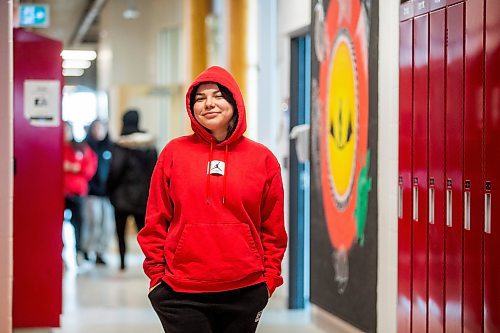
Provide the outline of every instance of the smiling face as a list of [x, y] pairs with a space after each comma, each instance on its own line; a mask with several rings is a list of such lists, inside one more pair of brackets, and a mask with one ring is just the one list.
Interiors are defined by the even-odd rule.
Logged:
[[233, 116], [234, 111], [232, 106], [223, 96], [217, 85], [214, 83], [202, 83], [197, 89], [195, 97], [195, 102], [193, 106], [193, 112], [196, 119], [202, 126], [209, 130], [212, 135], [219, 141], [223, 141], [227, 135], [229, 123]]

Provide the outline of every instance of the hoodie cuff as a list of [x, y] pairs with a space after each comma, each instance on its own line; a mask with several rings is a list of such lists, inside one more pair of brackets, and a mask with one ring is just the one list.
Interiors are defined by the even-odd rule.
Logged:
[[271, 297], [276, 289], [278, 287], [283, 284], [283, 280], [282, 277], [266, 277], [266, 283], [269, 293], [269, 297]]
[[162, 276], [161, 275], [157, 275], [157, 276], [153, 278], [150, 280], [150, 284], [149, 288], [151, 288], [161, 282], [162, 278]]

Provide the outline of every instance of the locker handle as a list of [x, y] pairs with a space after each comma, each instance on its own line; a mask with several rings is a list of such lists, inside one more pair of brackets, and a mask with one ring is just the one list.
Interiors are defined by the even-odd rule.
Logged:
[[446, 224], [448, 227], [452, 227], [452, 191], [451, 189], [447, 189], [446, 192]]
[[464, 229], [466, 230], [470, 230], [470, 191], [465, 191], [464, 194]]
[[485, 208], [484, 206], [485, 212], [485, 232], [489, 234], [491, 234], [491, 193], [485, 193]]
[[398, 218], [401, 219], [403, 218], [403, 193], [402, 184], [399, 184], [398, 187]]
[[434, 224], [434, 188], [431, 187], [429, 190], [429, 222], [430, 224]]
[[413, 220], [416, 222], [418, 222], [418, 184], [414, 184], [413, 187]]

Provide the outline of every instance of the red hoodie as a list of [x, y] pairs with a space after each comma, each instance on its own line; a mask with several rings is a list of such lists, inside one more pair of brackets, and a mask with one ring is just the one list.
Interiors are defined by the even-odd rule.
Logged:
[[80, 196], [85, 196], [88, 192], [88, 182], [95, 174], [97, 167], [97, 157], [96, 155], [87, 144], [81, 144], [81, 150], [76, 150], [72, 145], [72, 143], [64, 142], [63, 149], [63, 158], [64, 162], [68, 162], [79, 165], [79, 171], [77, 172], [64, 171], [64, 192], [65, 196], [69, 196], [73, 195]]
[[[239, 88], [233, 77], [225, 70], [219, 67], [210, 67], [198, 76], [186, 93], [186, 107], [194, 134], [175, 139], [168, 143], [161, 153], [152, 176], [146, 215], [146, 225], [138, 235], [138, 241], [145, 255], [144, 270], [151, 280], [150, 286], [154, 286], [162, 279], [176, 291], [193, 293], [231, 290], [263, 282], [267, 284], [270, 295], [283, 281], [281, 274], [281, 263], [287, 244], [287, 235], [284, 227], [283, 192], [280, 167], [276, 158], [266, 147], [243, 136], [246, 129], [245, 105]], [[226, 87], [231, 91], [236, 102], [239, 120], [230, 138], [218, 143], [210, 133], [196, 121], [190, 109], [190, 95], [197, 86], [204, 82], [216, 82]], [[208, 161], [225, 161], [225, 175], [208, 174]]]

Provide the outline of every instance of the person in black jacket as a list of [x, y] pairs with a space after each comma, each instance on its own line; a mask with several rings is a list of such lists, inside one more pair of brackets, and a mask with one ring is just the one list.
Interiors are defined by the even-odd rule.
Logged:
[[137, 110], [129, 110], [123, 116], [123, 124], [121, 135], [114, 146], [108, 183], [108, 188], [110, 195], [111, 202], [115, 209], [116, 231], [118, 239], [120, 255], [120, 269], [124, 270], [126, 266], [125, 259], [126, 250], [125, 231], [126, 221], [129, 216], [133, 216], [137, 227], [138, 231], [144, 227], [145, 219], [145, 214], [149, 190], [150, 181], [155, 164], [157, 160], [157, 154], [154, 137], [150, 134], [143, 131], [139, 130], [139, 114]]
[[106, 265], [103, 255], [106, 251], [115, 229], [115, 220], [113, 208], [108, 197], [107, 183], [111, 162], [113, 146], [108, 134], [107, 126], [103, 121], [96, 119], [90, 125], [87, 133], [86, 142], [96, 154], [98, 158], [97, 169], [96, 173], [89, 182], [89, 192], [85, 202], [85, 221], [82, 233], [82, 246], [84, 253], [84, 258], [89, 261], [89, 254], [95, 254], [95, 264]]

